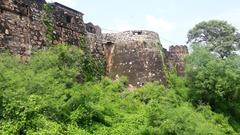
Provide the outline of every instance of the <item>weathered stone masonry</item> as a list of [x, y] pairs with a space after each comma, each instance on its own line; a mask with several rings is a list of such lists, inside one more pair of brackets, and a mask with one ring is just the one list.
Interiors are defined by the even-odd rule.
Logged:
[[103, 41], [105, 48], [105, 53], [107, 64], [106, 71], [108, 76], [114, 79], [116, 79], [121, 76], [127, 76], [129, 80], [129, 86], [141, 86], [148, 82], [152, 82], [156, 81], [160, 82], [165, 85], [167, 82], [165, 74], [165, 70], [168, 69], [176, 70], [177, 74], [180, 76], [184, 76], [185, 64], [184, 58], [188, 53], [187, 46], [182, 45], [180, 46], [171, 46], [168, 51], [162, 47], [159, 37], [157, 33], [151, 31], [141, 30], [137, 30], [133, 31], [128, 31], [117, 33], [111, 33], [103, 34]]
[[53, 44], [66, 43], [73, 45], [79, 45], [79, 39], [81, 35], [85, 35], [86, 31], [85, 30], [85, 26], [83, 20], [83, 13], [77, 11], [73, 9], [67, 7], [58, 3], [54, 3], [50, 5], [53, 7], [53, 19], [54, 29], [53, 33], [54, 35]]
[[184, 76], [185, 74], [185, 56], [189, 54], [187, 46], [183, 45], [179, 46], [171, 46], [169, 50], [171, 58], [167, 59], [171, 62], [171, 65], [175, 65], [174, 64], [176, 65], [176, 70], [178, 75], [180, 76]]
[[87, 23], [86, 25], [85, 23], [86, 32], [87, 30], [86, 38], [88, 46], [90, 49], [92, 53], [96, 58], [100, 58], [101, 59], [105, 57], [105, 44], [103, 42], [103, 35], [101, 31], [101, 28], [98, 26], [96, 26], [91, 23]]
[[128, 76], [129, 81], [130, 85], [135, 86], [141, 86], [148, 82], [152, 82], [157, 81], [166, 84], [166, 81], [164, 71], [164, 60], [163, 62], [164, 57], [161, 53], [162, 47], [160, 43], [159, 37], [157, 33], [149, 31], [126, 31], [126, 32], [111, 34], [105, 34], [104, 37], [105, 43], [108, 48], [107, 55], [107, 72], [109, 76], [113, 78], [117, 78], [120, 76]]
[[[46, 4], [45, 0], [0, 0], [0, 8], [1, 12], [0, 17], [0, 50], [9, 50], [14, 53], [24, 55], [30, 55], [32, 48], [41, 48], [47, 45], [47, 37], [46, 35], [47, 29], [43, 22], [44, 4]], [[83, 15], [82, 13], [67, 7], [58, 3], [49, 4], [53, 9], [52, 15], [52, 22], [53, 28], [52, 34], [53, 38], [52, 43], [55, 44], [64, 43], [74, 45], [79, 45], [79, 41], [80, 35], [85, 35], [86, 33], [85, 29], [85, 25], [83, 21]]]
[[0, 49], [2, 50], [6, 50], [6, 49], [12, 52], [23, 55], [30, 55], [30, 51], [32, 47], [36, 47], [38, 48], [45, 45], [45, 37], [44, 33], [45, 33], [44, 27], [41, 21], [42, 9], [45, 2], [44, 0], [33, 1], [31, 0], [1, 0], [0, 3], [0, 13], [1, 11], [0, 18]]
[[[185, 64], [183, 57], [188, 53], [187, 46], [171, 46], [168, 52], [162, 48], [158, 34], [154, 32], [141, 30], [121, 32], [122, 33], [114, 33], [102, 34], [101, 28], [90, 23], [84, 23], [83, 18], [83, 13], [70, 8], [58, 3], [52, 3], [47, 5], [52, 9], [52, 13], [47, 13], [44, 8], [46, 4], [45, 0], [0, 0], [0, 51], [8, 50], [13, 53], [18, 54], [21, 56], [31, 56], [31, 49], [36, 49], [45, 47], [49, 44], [48, 34], [50, 33], [52, 37], [50, 44], [59, 44], [80, 45], [81, 40], [80, 38], [84, 36], [87, 42], [87, 46], [95, 57], [100, 59], [105, 58], [107, 63], [106, 70], [106, 74], [114, 80], [123, 75], [129, 77], [129, 86], [141, 86], [148, 82], [158, 81], [166, 85], [165, 71], [166, 67], [171, 68], [176, 68], [178, 75], [183, 76]], [[52, 31], [49, 31], [43, 20], [43, 15], [50, 14], [50, 20], [52, 24]]]
[[177, 45], [175, 46], [170, 46], [169, 51], [165, 50], [164, 49], [165, 58], [165, 62], [168, 68], [171, 69], [176, 69], [177, 75], [180, 76], [184, 76], [185, 72], [185, 59], [184, 61], [185, 56], [189, 53], [188, 50], [187, 46], [183, 45]]

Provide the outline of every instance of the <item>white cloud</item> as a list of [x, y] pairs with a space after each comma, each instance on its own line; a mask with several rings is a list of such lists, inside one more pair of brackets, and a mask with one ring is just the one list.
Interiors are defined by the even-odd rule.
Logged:
[[146, 16], [146, 19], [147, 27], [154, 30], [160, 31], [164, 31], [169, 32], [173, 31], [175, 27], [173, 23], [167, 21], [161, 18], [157, 18], [154, 16]]

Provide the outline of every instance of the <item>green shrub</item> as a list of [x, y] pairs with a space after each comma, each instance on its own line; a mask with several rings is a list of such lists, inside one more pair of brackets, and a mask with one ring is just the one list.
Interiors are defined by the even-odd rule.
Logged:
[[[187, 83], [190, 89], [189, 96], [194, 105], [199, 105], [203, 104], [210, 105], [214, 111], [219, 113], [223, 113], [227, 116], [230, 116], [232, 123], [236, 123], [233, 121], [238, 121], [237, 123], [239, 123], [240, 115], [240, 110], [239, 106], [240, 102], [240, 92], [239, 94], [240, 86], [240, 56], [230, 56], [226, 58], [222, 59], [207, 51], [206, 49], [197, 47], [199, 48], [194, 48], [193, 53], [188, 57], [187, 62], [188, 66], [187, 71]], [[233, 125], [237, 126], [236, 125], [240, 126], [239, 124], [235, 124]], [[239, 127], [234, 129], [239, 130]]]
[[[85, 72], [84, 53], [79, 48], [72, 46], [58, 46], [40, 51], [34, 53], [30, 61], [24, 64], [18, 61], [12, 56], [3, 53], [0, 58], [0, 91], [3, 96], [0, 96], [2, 113], [0, 113], [0, 134], [6, 135], [17, 134], [41, 134], [45, 135], [60, 134], [58, 135], [72, 134], [91, 135], [89, 134], [102, 135], [110, 135], [115, 134], [119, 135], [160, 134], [234, 134], [234, 132], [224, 116], [214, 113], [208, 107], [202, 106], [195, 109], [185, 98], [186, 89], [185, 82], [175, 76], [171, 77], [172, 87], [166, 88], [158, 83], [150, 83], [141, 88], [131, 91], [127, 90], [127, 78], [125, 77], [114, 81], [108, 78], [102, 78], [102, 73], [97, 74], [93, 73], [103, 69], [98, 69], [90, 72], [90, 70]], [[91, 68], [102, 68], [95, 65], [90, 64]], [[79, 84], [81, 76], [83, 81]]]

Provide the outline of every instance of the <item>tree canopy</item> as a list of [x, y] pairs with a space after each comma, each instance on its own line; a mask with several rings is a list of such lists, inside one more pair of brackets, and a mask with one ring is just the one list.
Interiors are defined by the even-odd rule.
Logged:
[[188, 32], [188, 43], [192, 44], [197, 43], [198, 43], [208, 48], [210, 51], [215, 52], [222, 58], [229, 56], [235, 51], [238, 49], [240, 45], [240, 41], [239, 34], [236, 28], [230, 24], [225, 21], [217, 20], [211, 20], [207, 22], [205, 21], [201, 22]]

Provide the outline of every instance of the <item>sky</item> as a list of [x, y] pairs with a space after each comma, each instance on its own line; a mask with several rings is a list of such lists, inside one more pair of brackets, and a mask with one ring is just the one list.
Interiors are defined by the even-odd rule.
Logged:
[[91, 22], [101, 27], [103, 32], [119, 32], [129, 30], [151, 30], [156, 32], [159, 34], [161, 42], [165, 48], [171, 45], [182, 45], [186, 44], [188, 31], [192, 28], [198, 23], [202, 21], [206, 21], [216, 19], [224, 20], [236, 27], [238, 29], [240, 29], [240, 0], [46, 0], [49, 2], [58, 2], [84, 13], [84, 22]]

